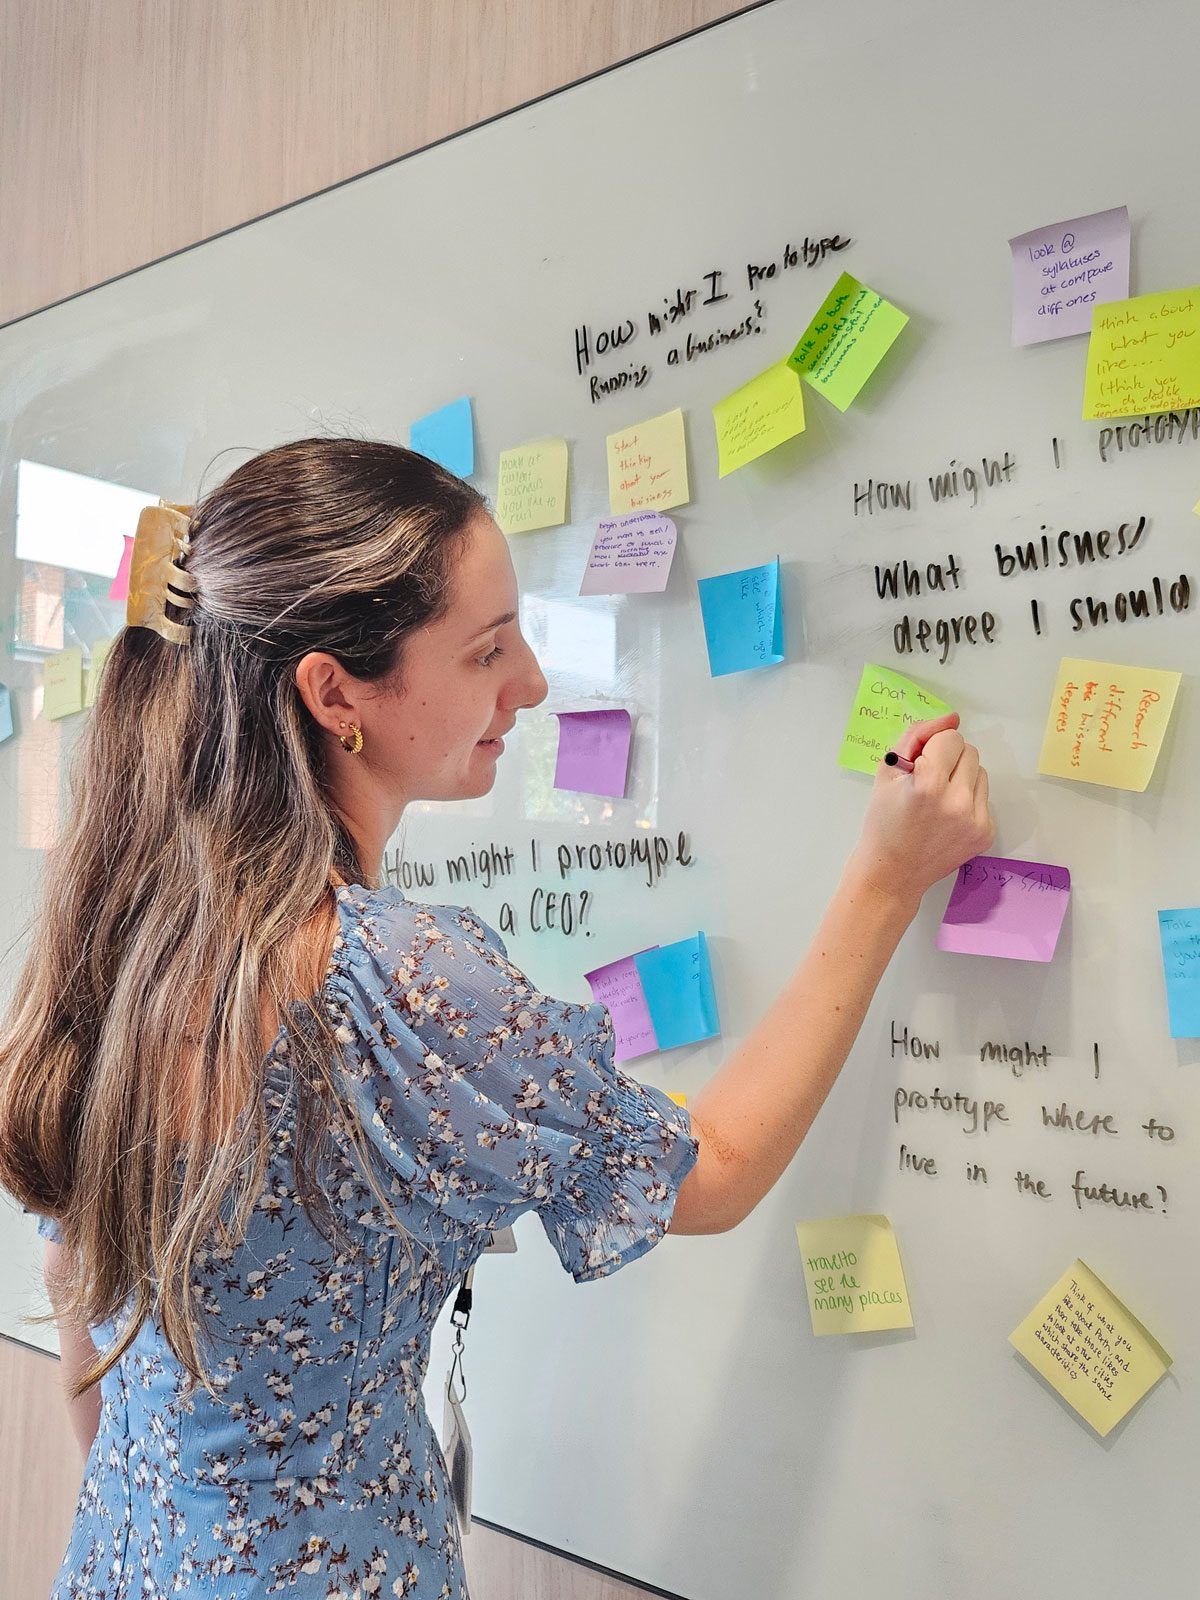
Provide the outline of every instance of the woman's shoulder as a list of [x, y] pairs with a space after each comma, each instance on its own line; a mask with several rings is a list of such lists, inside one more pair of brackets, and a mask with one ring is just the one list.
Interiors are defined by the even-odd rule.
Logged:
[[375, 970], [393, 984], [417, 979], [428, 965], [462, 964], [474, 971], [481, 962], [508, 977], [521, 976], [508, 960], [506, 948], [498, 933], [469, 906], [411, 901], [399, 887], [387, 884], [373, 889], [359, 884], [346, 884], [336, 887], [339, 926], [330, 960], [333, 973], [352, 967], [360, 973]]

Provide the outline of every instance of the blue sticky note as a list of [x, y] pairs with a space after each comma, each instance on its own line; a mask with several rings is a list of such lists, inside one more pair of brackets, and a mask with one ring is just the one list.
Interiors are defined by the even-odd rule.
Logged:
[[13, 727], [11, 697], [10, 691], [7, 686], [0, 684], [0, 743], [6, 740], [13, 735]]
[[784, 658], [780, 572], [780, 558], [761, 566], [699, 580], [699, 592], [712, 677], [781, 662]]
[[1170, 1021], [1170, 1037], [1175, 1038], [1200, 1038], [1200, 908], [1160, 910], [1158, 914]]
[[702, 931], [694, 937], [638, 953], [633, 958], [641, 981], [659, 1049], [667, 1049], [711, 1037], [719, 1033], [720, 1027], [705, 935]]
[[410, 448], [442, 465], [458, 476], [467, 477], [474, 472], [474, 442], [471, 400], [464, 397], [412, 423], [410, 429]]

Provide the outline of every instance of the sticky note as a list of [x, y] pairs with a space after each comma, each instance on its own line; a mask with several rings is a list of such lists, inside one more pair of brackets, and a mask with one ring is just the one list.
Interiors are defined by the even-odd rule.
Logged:
[[1200, 908], [1159, 910], [1159, 927], [1167, 995], [1171, 1038], [1200, 1038]]
[[1063, 866], [979, 855], [961, 866], [936, 940], [937, 948], [949, 952], [1044, 962], [1052, 960], [1070, 896], [1070, 872]]
[[109, 600], [123, 603], [127, 600], [134, 538], [130, 535], [123, 535], [124, 546], [117, 571], [111, 583], [108, 598]]
[[1083, 412], [1084, 420], [1186, 409], [1200, 403], [1200, 285], [1178, 290], [1150, 294], [1094, 307], [1087, 357]]
[[1180, 673], [1063, 657], [1052, 696], [1038, 767], [1040, 773], [1142, 792], [1150, 781], [1169, 722], [1180, 681]]
[[851, 709], [839, 756], [839, 764], [846, 768], [874, 775], [882, 758], [909, 725], [943, 715], [951, 709], [946, 703], [894, 670], [869, 663], [864, 667]]
[[669, 517], [653, 511], [641, 511], [599, 520], [580, 589], [580, 595], [660, 592], [666, 587], [677, 543], [677, 526]]
[[1010, 1342], [1033, 1367], [1101, 1436], [1107, 1435], [1169, 1368], [1173, 1360], [1130, 1309], [1078, 1258], [1010, 1336]]
[[560, 731], [554, 786], [559, 789], [616, 797], [625, 797], [631, 742], [632, 723], [630, 713], [622, 708], [555, 713], [559, 721]]
[[847, 410], [908, 321], [907, 315], [848, 273], [843, 272], [788, 359], [787, 363], [841, 411]]
[[913, 1320], [897, 1242], [888, 1217], [872, 1214], [800, 1222], [796, 1225], [814, 1335], [870, 1332], [913, 1327]]
[[805, 425], [802, 387], [798, 373], [785, 361], [771, 367], [713, 406], [718, 448], [719, 476], [723, 477], [761, 456], [802, 432]]
[[1012, 344], [1023, 345], [1091, 331], [1093, 305], [1126, 298], [1129, 285], [1130, 227], [1127, 207], [1119, 207], [1035, 229], [1010, 239], [1013, 269]]
[[781, 662], [784, 658], [780, 564], [778, 556], [770, 563], [697, 581], [711, 673], [714, 677]]
[[410, 427], [410, 448], [442, 465], [457, 476], [468, 477], [474, 472], [474, 439], [471, 399], [463, 397], [413, 422]]
[[681, 1107], [686, 1108], [687, 1100], [686, 1095], [680, 1093], [668, 1092], [668, 1098]]
[[85, 708], [94, 706], [98, 682], [107, 656], [114, 642], [112, 636], [94, 642], [91, 647], [90, 661], [84, 670], [83, 681], [83, 703]]
[[83, 705], [82, 660], [82, 648], [74, 647], [46, 657], [43, 668], [43, 684], [44, 688], [43, 709], [46, 718], [52, 720], [68, 716], [81, 710]]
[[634, 954], [590, 971], [585, 975], [597, 1002], [606, 1006], [610, 1014], [615, 1036], [614, 1060], [620, 1061], [637, 1057], [658, 1049], [658, 1044]]
[[6, 685], [0, 684], [0, 743], [12, 736], [14, 729], [12, 710], [11, 692]]
[[502, 452], [499, 460], [496, 521], [507, 535], [563, 525], [566, 517], [568, 455], [566, 441], [560, 438], [540, 441]]
[[607, 446], [610, 509], [615, 515], [642, 509], [666, 510], [687, 503], [690, 498], [688, 479], [686, 442], [682, 409], [675, 410], [608, 435]]
[[634, 957], [659, 1049], [664, 1050], [717, 1035], [720, 1027], [705, 935], [701, 932], [691, 938], [643, 952]]

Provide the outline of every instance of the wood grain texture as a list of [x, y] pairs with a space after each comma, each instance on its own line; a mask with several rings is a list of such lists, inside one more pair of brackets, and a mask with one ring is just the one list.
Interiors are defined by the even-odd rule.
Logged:
[[3, 0], [0, 17], [0, 325], [355, 175], [746, 7], [742, 0], [169, 0]]

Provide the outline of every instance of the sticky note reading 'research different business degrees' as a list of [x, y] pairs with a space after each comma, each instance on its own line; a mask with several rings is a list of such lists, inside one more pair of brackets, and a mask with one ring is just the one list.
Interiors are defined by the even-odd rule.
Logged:
[[645, 509], [664, 511], [688, 502], [690, 498], [687, 464], [686, 439], [682, 409], [677, 409], [607, 436], [607, 451], [610, 509], [614, 515]]
[[817, 1335], [871, 1332], [913, 1327], [913, 1319], [897, 1243], [890, 1221], [884, 1215], [861, 1215], [796, 1223], [796, 1230], [802, 1259], [813, 1331]]
[[471, 399], [463, 397], [417, 420], [410, 425], [410, 448], [445, 467], [458, 476], [467, 477], [474, 472], [474, 441]]
[[886, 753], [909, 725], [943, 715], [951, 709], [946, 703], [894, 670], [868, 663], [863, 670], [850, 713], [838, 760], [843, 767], [873, 775]]
[[556, 713], [560, 729], [554, 786], [558, 789], [620, 798], [625, 797], [631, 744], [632, 721], [629, 711], [620, 708]]
[[1077, 1259], [1014, 1331], [1009, 1341], [1046, 1381], [1102, 1436], [1106, 1435], [1168, 1370], [1173, 1360], [1133, 1313], [1082, 1260]]
[[849, 274], [843, 272], [788, 359], [788, 364], [843, 413], [850, 406], [908, 321], [907, 315]]
[[566, 441], [559, 438], [539, 441], [501, 452], [499, 460], [496, 521], [506, 535], [561, 526], [566, 518], [568, 455]]
[[715, 677], [782, 662], [784, 658], [780, 564], [779, 558], [758, 567], [697, 580], [711, 675]]
[[1160, 910], [1158, 915], [1171, 1038], [1200, 1038], [1200, 907], [1169, 910]]
[[936, 940], [937, 949], [955, 953], [1044, 962], [1052, 960], [1070, 897], [1070, 872], [1063, 866], [979, 855], [961, 866]]
[[1092, 308], [1091, 336], [1088, 347], [1083, 410], [1084, 420], [1186, 409], [1200, 404], [1200, 285], [1178, 290], [1144, 295]]
[[1141, 792], [1147, 789], [1170, 719], [1181, 676], [1178, 672], [1063, 657], [1051, 699], [1038, 768], [1040, 773]]
[[1130, 224], [1126, 206], [1034, 229], [1009, 240], [1013, 262], [1012, 344], [1023, 345], [1091, 331], [1093, 305], [1126, 298], [1129, 286]]
[[784, 361], [769, 368], [712, 407], [717, 437], [719, 476], [724, 477], [803, 432], [805, 425], [802, 385], [798, 374]]

